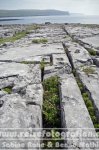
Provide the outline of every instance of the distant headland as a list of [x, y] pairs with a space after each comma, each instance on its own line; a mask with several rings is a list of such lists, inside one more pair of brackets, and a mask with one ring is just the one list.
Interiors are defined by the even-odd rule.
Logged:
[[0, 17], [23, 17], [27, 16], [25, 17], [30, 16], [47, 16], [62, 15], [69, 15], [69, 12], [67, 11], [53, 10], [54, 9], [44, 10], [40, 10], [32, 9], [34, 10], [30, 9], [21, 9], [19, 10], [0, 10]]

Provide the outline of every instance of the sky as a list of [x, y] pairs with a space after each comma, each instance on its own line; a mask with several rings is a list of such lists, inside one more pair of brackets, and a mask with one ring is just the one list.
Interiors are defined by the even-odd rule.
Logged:
[[99, 0], [0, 0], [0, 9], [55, 9], [59, 10], [68, 11], [72, 13], [79, 13], [87, 15], [99, 15]]

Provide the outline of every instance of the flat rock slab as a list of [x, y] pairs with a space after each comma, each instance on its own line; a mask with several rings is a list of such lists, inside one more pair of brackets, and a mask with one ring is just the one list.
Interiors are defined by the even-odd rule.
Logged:
[[[36, 105], [28, 104], [26, 102], [27, 100], [22, 98], [19, 94], [9, 94], [11, 95], [6, 95], [1, 98], [0, 100], [5, 101], [0, 109], [0, 128], [2, 132], [5, 131], [7, 133], [12, 131], [17, 133], [18, 136], [20, 133], [21, 132], [29, 134], [27, 135], [31, 135], [33, 134], [33, 130], [32, 132], [33, 129], [36, 133], [37, 129], [35, 130], [35, 128], [40, 128], [42, 127], [42, 117], [41, 109], [40, 107]], [[33, 140], [33, 138], [29, 138], [24, 136], [22, 136], [22, 138], [12, 135], [14, 136], [6, 138], [3, 137], [1, 141], [0, 139], [0, 149], [2, 149], [2, 144], [7, 138], [7, 142], [11, 142], [11, 139], [15, 140], [13, 141], [19, 143], [24, 143], [24, 147], [22, 148], [28, 149], [28, 143], [30, 142], [35, 143], [36, 141], [39, 145], [40, 142], [39, 137], [37, 141]], [[36, 146], [35, 149], [37, 149]]]
[[[18, 77], [20, 81], [19, 82], [23, 82], [22, 81], [26, 83], [32, 83], [30, 84], [35, 83], [40, 83], [41, 81], [41, 73], [40, 66], [38, 65], [33, 65], [29, 64], [31, 65], [26, 64], [16, 63], [2, 63], [4, 62], [0, 63], [0, 79], [11, 77]], [[18, 83], [18, 81], [16, 81], [16, 85]]]
[[[93, 101], [95, 108], [96, 114], [97, 112], [97, 116], [99, 119], [99, 68], [92, 66], [88, 66], [90, 67], [86, 67], [82, 68], [79, 70], [77, 72], [81, 81], [87, 90], [90, 94], [90, 96]], [[88, 68], [94, 72], [92, 73], [86, 74], [86, 72], [84, 72], [84, 69], [88, 69]]]
[[79, 67], [92, 64], [93, 62], [89, 54], [86, 49], [81, 46], [78, 44], [74, 42], [68, 42], [66, 43], [65, 41], [64, 45], [66, 49], [66, 51], [70, 60], [72, 64], [75, 68], [79, 68]]
[[68, 64], [69, 66], [69, 61], [65, 53], [63, 54], [53, 54], [53, 65], [56, 66], [65, 66], [63, 65]]
[[86, 26], [82, 25], [74, 24], [70, 25], [71, 24], [67, 25], [66, 24], [65, 28], [69, 34], [79, 39], [82, 38], [91, 37], [95, 35], [98, 35], [99, 33], [99, 27], [93, 26], [92, 27], [89, 25], [90, 26], [86, 25], [88, 26], [84, 25]]
[[99, 35], [95, 36], [94, 36], [81, 39], [81, 41], [82, 41], [89, 44], [90, 45], [91, 45], [96, 48], [99, 48]]
[[[86, 133], [88, 133], [92, 127], [93, 129], [92, 133], [95, 135], [96, 135], [93, 124], [91, 120], [90, 116], [86, 107], [83, 99], [81, 95], [81, 93], [77, 84], [74, 78], [74, 76], [69, 74], [70, 75], [65, 75], [64, 78], [61, 78], [60, 83], [60, 91], [61, 107], [62, 113], [61, 111], [62, 122], [62, 126], [63, 128], [67, 128], [67, 132], [70, 133], [74, 132], [75, 133], [79, 132], [79, 129], [84, 130], [82, 129], [87, 128]], [[88, 142], [84, 139], [77, 134], [75, 137], [70, 137], [70, 140], [68, 137], [66, 140], [68, 146], [67, 147], [72, 149], [73, 148], [77, 149], [82, 149], [86, 148], [82, 146], [79, 144], [82, 142]], [[95, 140], [94, 139], [85, 139], [90, 141], [91, 143], [92, 141], [93, 140], [95, 143]], [[91, 148], [92, 147], [88, 148], [91, 149]]]
[[[6, 60], [10, 61], [8, 60], [15, 61], [20, 61], [18, 62], [22, 61], [26, 61], [30, 60], [33, 61], [32, 57], [44, 55], [48, 55], [54, 53], [64, 53], [64, 51], [62, 45], [63, 44], [52, 44], [48, 45], [44, 44], [46, 45], [42, 44], [33, 44], [33, 45], [26, 47], [19, 47], [6, 49], [2, 51], [0, 57], [0, 61], [8, 61]], [[35, 60], [36, 62], [36, 59]]]
[[[2, 101], [4, 101], [4, 103], [0, 109], [0, 128], [27, 128], [32, 127], [36, 128], [41, 127], [42, 123], [41, 122], [41, 110], [39, 106], [35, 105], [28, 104], [26, 103], [27, 101], [24, 97], [24, 100], [20, 95], [16, 93], [17, 94], [14, 94], [6, 95], [2, 97]], [[39, 119], [39, 123], [38, 121]], [[30, 109], [31, 108], [33, 109]]]
[[[20, 134], [20, 132], [27, 133], [29, 136], [33, 134], [33, 132], [37, 133], [39, 129], [41, 133], [42, 123], [42, 112], [43, 94], [43, 90], [41, 82], [41, 73], [40, 66], [38, 65], [31, 64], [11, 63], [7, 63], [1, 62], [3, 63], [0, 63], [0, 89], [0, 127], [1, 131], [12, 132], [12, 130], [18, 134]], [[35, 139], [22, 137], [21, 139], [18, 137], [13, 137], [11, 138], [18, 144], [22, 144], [23, 142], [23, 148], [28, 149], [30, 148], [28, 144], [29, 142], [36, 145], [34, 147], [35, 149], [36, 150], [41, 149], [36, 146], [40, 145], [40, 141], [39, 137], [35, 142]], [[2, 143], [5, 142], [6, 138], [2, 138], [0, 142], [0, 149], [2, 149]], [[11, 90], [11, 95], [10, 93], [8, 94], [7, 90], [4, 89], [7, 88]], [[11, 139], [7, 138], [7, 142], [10, 143]]]
[[63, 76], [65, 73], [69, 73], [68, 74], [72, 72], [72, 69], [69, 61], [65, 53], [63, 54], [54, 54], [52, 55], [52, 59], [53, 63], [52, 66], [46, 66], [44, 70], [44, 77], [45, 79], [55, 75], [59, 76]]
[[[83, 48], [81, 48], [81, 51], [83, 52], [80, 52], [84, 54], [80, 56], [80, 53], [77, 53], [77, 54], [73, 51], [77, 51], [80, 49], [77, 49], [75, 45], [74, 49], [72, 46], [67, 46], [68, 54], [69, 58], [71, 61], [71, 62], [76, 70], [81, 81], [85, 87], [85, 88], [90, 94], [91, 98], [93, 101], [97, 115], [98, 119], [99, 117], [99, 91], [98, 93], [99, 89], [99, 69], [95, 66], [90, 65], [92, 64], [92, 58], [91, 60], [90, 56], [87, 51]], [[81, 60], [85, 59], [85, 63]], [[78, 59], [80, 59], [80, 64], [78, 60]]]
[[24, 96], [24, 97], [28, 98], [27, 99], [26, 103], [29, 105], [29, 104], [32, 105], [37, 105], [41, 107], [42, 109], [43, 101], [43, 89], [42, 84], [30, 84], [32, 85], [28, 85], [25, 90], [26, 90], [26, 92]]

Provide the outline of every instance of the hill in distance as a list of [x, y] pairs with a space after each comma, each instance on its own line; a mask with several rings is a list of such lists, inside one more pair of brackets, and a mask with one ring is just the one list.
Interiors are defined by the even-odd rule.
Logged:
[[46, 16], [61, 15], [69, 15], [69, 12], [67, 11], [53, 10], [37, 10], [35, 9], [31, 10], [27, 10], [23, 9], [21, 10], [0, 10], [0, 17], [23, 17], [27, 16], [25, 17], [30, 16]]

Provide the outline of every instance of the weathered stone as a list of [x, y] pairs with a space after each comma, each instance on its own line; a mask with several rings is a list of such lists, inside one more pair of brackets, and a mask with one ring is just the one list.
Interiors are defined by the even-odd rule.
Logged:
[[[84, 48], [85, 53], [82, 53], [85, 55], [78, 56], [79, 54], [78, 52], [78, 55], [74, 53], [74, 51], [76, 48], [73, 49], [71, 45], [69, 48], [69, 46], [67, 47], [68, 53], [69, 59], [70, 59], [72, 64], [76, 70], [80, 79], [83, 84], [85, 88], [90, 94], [90, 96], [94, 104], [98, 119], [99, 117], [99, 105], [98, 101], [99, 95], [98, 88], [99, 90], [99, 85], [98, 81], [99, 77], [99, 69], [94, 66], [91, 66], [92, 61], [89, 55]], [[79, 59], [80, 59], [80, 64], [79, 66], [79, 62], [76, 61]], [[85, 59], [85, 63], [81, 60], [84, 59]], [[82, 49], [81, 49], [82, 51], [84, 50]]]
[[80, 41], [82, 41], [89, 44], [90, 45], [91, 45], [96, 48], [99, 47], [99, 35], [94, 36], [85, 38], [84, 38]]
[[2, 91], [0, 91], [0, 98], [6, 94], [6, 92]]
[[[29, 104], [30, 102], [30, 104], [34, 103], [34, 105], [40, 105], [42, 108], [43, 100], [43, 90], [41, 89], [43, 89], [41, 84], [34, 84], [32, 85], [28, 85], [26, 89], [26, 95], [25, 95], [27, 98], [27, 103]], [[30, 100], [31, 98], [31, 102]]]
[[[6, 132], [11, 131], [15, 132], [16, 130], [17, 134], [20, 134], [23, 130], [23, 134], [24, 133], [28, 132], [27, 133], [29, 136], [33, 134], [33, 131], [30, 129], [34, 129], [35, 132], [37, 132], [36, 128], [41, 128], [42, 126], [42, 119], [41, 108], [39, 106], [27, 103], [26, 104], [27, 100], [25, 99], [24, 99], [17, 94], [10, 94], [12, 95], [7, 95], [2, 97], [2, 100], [4, 103], [0, 109], [0, 130], [1, 128], [4, 132], [6, 129]], [[22, 136], [22, 139], [18, 140], [18, 137], [11, 136], [15, 142], [22, 143], [20, 142], [24, 143], [24, 147], [23, 148], [29, 149], [28, 144], [29, 141], [30, 142], [35, 143], [36, 141], [39, 145], [40, 142], [39, 137], [37, 141], [33, 140], [33, 138], [29, 138], [28, 141], [28, 142], [27, 141], [25, 136]], [[0, 148], [2, 148], [2, 142], [4, 142], [6, 138], [3, 138], [1, 142], [0, 140]], [[9, 141], [9, 136], [8, 138], [8, 143]], [[37, 149], [36, 146], [35, 149]]]
[[[6, 43], [5, 46], [0, 45], [0, 127], [1, 131], [7, 128], [11, 128], [16, 131], [18, 129], [21, 131], [26, 131], [31, 134], [38, 131], [42, 126], [42, 112], [43, 94], [43, 90], [41, 80], [41, 76], [44, 72], [44, 79], [52, 76], [56, 75], [60, 77], [60, 91], [62, 115], [62, 124], [65, 129], [69, 132], [78, 132], [78, 128], [82, 129], [83, 128], [89, 128], [86, 133], [88, 133], [92, 127], [93, 129], [92, 133], [96, 135], [93, 125], [77, 84], [72, 74], [71, 74], [73, 66], [82, 79], [84, 76], [83, 83], [91, 94], [92, 99], [94, 103], [98, 106], [98, 98], [99, 96], [97, 91], [99, 91], [98, 82], [98, 77], [99, 73], [93, 74], [86, 76], [83, 71], [82, 72], [83, 67], [90, 67], [93, 63], [92, 59], [87, 50], [94, 47], [90, 44], [84, 42], [83, 39], [87, 38], [91, 38], [99, 33], [99, 29], [97, 26], [93, 27], [77, 24], [66, 24], [65, 27], [66, 30], [63, 30], [63, 25], [57, 24], [42, 25], [37, 29], [32, 29], [32, 25], [20, 25], [2, 26], [0, 29], [0, 37], [10, 37], [14, 35], [20, 31], [24, 31], [30, 27], [28, 34], [23, 38], [10, 43]], [[82, 139], [78, 134], [77, 140], [72, 137], [70, 141], [67, 137], [67, 148], [71, 146], [70, 150], [77, 149], [83, 149], [80, 143], [87, 139], [86, 138]], [[45, 38], [49, 41], [46, 44], [44, 43], [37, 44], [32, 42], [33, 39], [42, 39]], [[24, 148], [29, 150], [29, 146], [27, 144], [26, 138], [22, 139], [16, 138], [17, 143], [25, 143]], [[41, 72], [41, 60], [49, 64], [43, 65], [45, 66], [45, 70]], [[40, 139], [36, 140], [27, 138], [31, 140], [32, 144], [40, 143]], [[66, 55], [62, 43], [65, 43], [64, 46], [66, 48], [68, 57], [68, 59]], [[95, 143], [95, 139], [90, 139], [89, 142], [92, 141]], [[35, 146], [35, 150], [41, 149], [36, 146]], [[1, 142], [6, 141], [3, 137]], [[10, 141], [7, 139], [8, 143]], [[0, 147], [2, 144], [0, 142]], [[91, 148], [90, 146], [87, 150]]]
[[49, 55], [51, 56], [43, 56], [43, 59], [42, 59], [45, 63], [49, 63], [50, 65], [51, 61], [51, 57], [53, 56]]
[[[30, 84], [35, 83], [40, 83], [41, 81], [41, 75], [40, 66], [38, 65], [33, 65], [29, 64], [31, 65], [26, 64], [14, 63], [0, 63], [1, 64], [0, 67], [0, 77], [1, 79], [11, 77], [17, 77], [16, 80], [12, 81], [14, 80], [10, 81], [11, 80], [5, 80], [5, 82], [11, 82], [10, 83], [10, 84], [14, 82], [15, 85], [24, 83], [25, 82], [27, 84], [32, 83]], [[7, 84], [9, 83], [5, 83]]]
[[69, 43], [64, 43], [64, 45], [66, 49], [66, 51], [70, 60], [72, 64], [76, 69], [82, 66], [89, 65], [91, 65], [93, 62], [89, 54], [86, 49], [83, 48], [83, 47], [76, 43], [72, 42], [67, 42]]
[[27, 47], [20, 47], [10, 48], [5, 51], [6, 52], [1, 52], [4, 54], [0, 55], [0, 60], [3, 61], [9, 60], [23, 62], [21, 61], [30, 60], [32, 61], [31, 57], [39, 56], [44, 55], [51, 55], [53, 53], [64, 53], [64, 51], [62, 45], [63, 44], [53, 44], [47, 45], [43, 47], [42, 48], [42, 44], [35, 44], [31, 45]]
[[[89, 66], [82, 68], [79, 70], [77, 72], [80, 79], [86, 89], [90, 94], [90, 96], [94, 104], [96, 113], [97, 113], [97, 117], [99, 118], [99, 91], [98, 93], [99, 89], [98, 91], [99, 87], [99, 69], [94, 66], [90, 66], [88, 67]], [[83, 70], [90, 70], [88, 71], [87, 72], [87, 73]]]
[[[61, 107], [62, 127], [67, 129], [67, 136], [69, 134], [75, 133], [75, 137], [71, 136], [66, 138], [67, 146], [68, 148], [75, 149], [87, 149], [84, 147], [82, 147], [86, 145], [81, 145], [81, 142], [87, 143], [87, 142], [89, 143], [93, 141], [95, 145], [96, 141], [93, 139], [95, 138], [86, 138], [86, 141], [85, 139], [82, 135], [76, 134], [77, 132], [78, 134], [79, 130], [83, 131], [86, 127], [86, 134], [90, 133], [90, 129], [94, 135], [96, 135], [93, 124], [89, 115], [88, 111], [86, 107], [83, 99], [81, 95], [81, 93], [75, 80], [72, 74], [70, 75], [67, 74], [63, 77], [65, 78], [61, 78], [60, 83], [60, 91]], [[91, 149], [91, 146], [88, 148]], [[94, 130], [91, 130], [92, 129]]]
[[52, 57], [53, 61], [53, 65], [51, 66], [46, 66], [44, 70], [44, 77], [45, 79], [55, 75], [60, 76], [62, 76], [66, 73], [71, 73], [72, 71], [71, 66], [67, 57], [66, 54], [53, 54]]
[[69, 64], [69, 61], [65, 53], [63, 54], [53, 54], [53, 65], [56, 66], [64, 66], [66, 63]]
[[[7, 133], [10, 129], [9, 128], [13, 129], [13, 132], [17, 131], [19, 135], [20, 134], [20, 132], [26, 133], [32, 135], [34, 129], [34, 132], [37, 132], [37, 128], [41, 130], [40, 131], [41, 133], [42, 123], [42, 111], [43, 93], [43, 89], [41, 83], [41, 74], [40, 67], [41, 66], [32, 64], [12, 63], [2, 63], [4, 62], [0, 63], [0, 73], [1, 71], [0, 78], [0, 89], [1, 87], [2, 91], [0, 91], [0, 127], [1, 131], [6, 129]], [[27, 142], [26, 138], [23, 137], [23, 139], [17, 138], [12, 137], [16, 143], [20, 144], [23, 143], [24, 145], [24, 147], [22, 148], [28, 149], [30, 148], [28, 145], [29, 142], [36, 145], [36, 143], [39, 145], [40, 144], [40, 140], [39, 138], [36, 140], [32, 138], [30, 138]], [[7, 139], [3, 138], [2, 137], [2, 141], [0, 141], [0, 148], [1, 150], [2, 143]], [[13, 94], [9, 94], [8, 95], [7, 90], [11, 90], [11, 93]], [[38, 150], [41, 147], [37, 148], [37, 146], [33, 147]], [[8, 138], [8, 143], [10, 142], [9, 139]], [[7, 88], [7, 89], [4, 88], [8, 87]], [[7, 92], [2, 92], [5, 91]]]
[[79, 24], [81, 25], [77, 24], [71, 24], [73, 25], [70, 24], [68, 25], [67, 26], [66, 24], [65, 29], [70, 35], [75, 37], [79, 39], [80, 38], [81, 39], [82, 38], [91, 37], [95, 35], [98, 35], [99, 33], [99, 28], [94, 26], [90, 27], [92, 26], [84, 25], [86, 26]]

